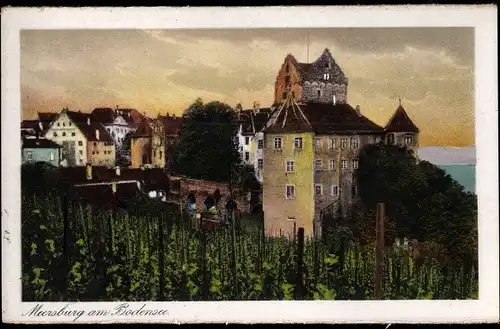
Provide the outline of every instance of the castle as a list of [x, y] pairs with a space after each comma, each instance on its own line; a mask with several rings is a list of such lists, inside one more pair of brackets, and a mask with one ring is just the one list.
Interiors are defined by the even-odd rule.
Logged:
[[293, 234], [295, 227], [303, 227], [307, 235], [320, 234], [322, 224], [321, 214], [324, 210], [351, 204], [357, 196], [357, 188], [354, 173], [358, 166], [358, 156], [361, 149], [365, 144], [383, 142], [406, 145], [409, 149], [417, 149], [419, 130], [412, 121], [400, 103], [394, 114], [385, 127], [381, 127], [362, 114], [359, 106], [353, 107], [347, 103], [348, 79], [326, 48], [319, 58], [311, 63], [299, 63], [292, 54], [287, 55], [277, 75], [275, 86], [275, 98], [272, 112], [263, 126], [256, 143], [262, 146], [262, 159], [254, 159], [262, 164], [263, 204], [265, 229], [268, 235]]

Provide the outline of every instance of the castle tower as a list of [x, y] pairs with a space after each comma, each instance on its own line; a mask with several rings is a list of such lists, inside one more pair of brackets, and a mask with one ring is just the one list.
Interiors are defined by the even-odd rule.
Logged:
[[275, 86], [275, 103], [284, 103], [286, 98], [287, 85], [291, 88], [292, 95], [297, 102], [304, 103], [312, 102], [317, 103], [336, 103], [343, 104], [347, 103], [347, 90], [348, 82], [347, 78], [332, 56], [327, 47], [320, 56], [313, 63], [299, 63], [292, 54], [288, 54], [277, 75]]

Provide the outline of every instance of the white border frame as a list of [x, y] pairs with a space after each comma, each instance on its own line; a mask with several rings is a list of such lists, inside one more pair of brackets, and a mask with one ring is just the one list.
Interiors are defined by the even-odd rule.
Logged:
[[[36, 323], [51, 322], [72, 322], [73, 319], [61, 317], [21, 317], [37, 303], [21, 303], [20, 220], [20, 143], [18, 125], [20, 121], [20, 29], [82, 29], [86, 28], [111, 29], [200, 28], [362, 27], [475, 26], [475, 103], [477, 170], [476, 174], [479, 214], [479, 300], [451, 301], [312, 301], [186, 302], [147, 303], [147, 307], [168, 308], [169, 316], [141, 318], [133, 317], [82, 317], [77, 321], [86, 323], [127, 322], [198, 323], [204, 322], [273, 323], [344, 323], [348, 322], [367, 323], [384, 322], [424, 323], [445, 322], [451, 323], [494, 322], [499, 320], [498, 181], [498, 141], [497, 20], [496, 7], [492, 5], [480, 6], [406, 6], [286, 7], [226, 8], [219, 7], [189, 8], [132, 8], [4, 8], [1, 15], [2, 47], [2, 213], [2, 320], [10, 322]], [[70, 308], [89, 310], [93, 308], [113, 309], [118, 303], [82, 303], [44, 303], [42, 307], [54, 309], [69, 304]], [[129, 303], [138, 308], [144, 303]]]

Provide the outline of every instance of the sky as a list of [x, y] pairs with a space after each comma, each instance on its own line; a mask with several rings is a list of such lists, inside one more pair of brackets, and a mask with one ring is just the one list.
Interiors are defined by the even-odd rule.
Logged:
[[402, 100], [402, 105], [420, 130], [420, 146], [465, 146], [474, 145], [474, 28], [333, 28], [329, 29], [222, 29], [160, 30], [21, 30], [21, 106], [23, 119], [35, 119], [37, 111], [59, 112], [63, 107], [89, 112], [98, 107], [136, 108], [150, 116], [167, 113], [180, 115], [199, 96], [206, 102], [214, 100], [221, 101], [233, 106], [240, 102], [244, 108], [251, 108], [255, 100], [263, 107], [270, 106], [273, 101], [276, 75], [287, 54], [292, 53], [299, 62], [313, 62], [327, 47], [349, 80], [347, 100], [352, 106], [359, 105], [362, 113], [378, 124], [385, 125]]

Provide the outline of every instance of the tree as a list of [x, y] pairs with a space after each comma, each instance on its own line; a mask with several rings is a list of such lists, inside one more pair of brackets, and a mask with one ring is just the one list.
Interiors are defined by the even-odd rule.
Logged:
[[204, 104], [200, 97], [184, 111], [179, 137], [174, 149], [174, 172], [192, 178], [223, 182], [229, 182], [230, 177], [237, 171], [241, 163], [236, 135], [238, 128], [235, 111], [229, 105], [215, 101]]
[[129, 131], [124, 137], [121, 147], [116, 149], [116, 163], [117, 165], [122, 167], [126, 167], [130, 166], [131, 139], [132, 134], [133, 136], [133, 131]]
[[374, 230], [374, 210], [378, 201], [386, 204], [386, 214], [389, 218], [389, 226], [394, 228], [396, 236], [425, 241], [433, 241], [443, 246], [451, 253], [455, 255], [466, 255], [474, 251], [474, 246], [467, 247], [462, 241], [474, 241], [471, 237], [477, 218], [477, 204], [475, 195], [465, 192], [463, 187], [438, 167], [426, 161], [417, 162], [411, 151], [404, 147], [380, 143], [366, 146], [361, 150], [359, 160], [359, 168], [356, 173], [356, 177], [359, 184], [359, 192], [366, 216], [358, 218], [359, 224]]

